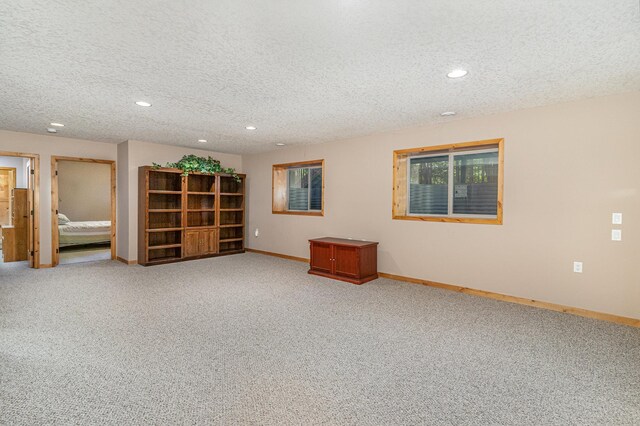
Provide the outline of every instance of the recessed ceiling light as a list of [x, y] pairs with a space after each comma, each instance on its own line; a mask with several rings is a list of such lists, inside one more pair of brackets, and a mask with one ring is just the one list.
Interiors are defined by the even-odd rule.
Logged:
[[50, 133], [57, 133], [57, 130], [54, 128], [47, 128], [47, 132]]
[[199, 139], [198, 142], [201, 143], [205, 143], [208, 141], [204, 139]]
[[468, 72], [466, 70], [460, 69], [455, 69], [448, 73], [447, 76], [450, 78], [459, 78], [464, 76], [467, 75]]
[[57, 127], [64, 127], [64, 124], [60, 123], [53, 122], [49, 124], [52, 126]]
[[250, 130], [254, 130], [258, 129], [254, 126], [250, 125], [245, 127], [247, 128], [245, 129]]
[[285, 143], [276, 143], [276, 146], [285, 146]]
[[452, 116], [456, 115], [456, 112], [452, 111], [445, 111], [447, 112], [443, 112], [439, 115], [444, 116]]
[[150, 107], [151, 105], [152, 104], [144, 101], [139, 101], [135, 102], [136, 104], [136, 105], [144, 107]]

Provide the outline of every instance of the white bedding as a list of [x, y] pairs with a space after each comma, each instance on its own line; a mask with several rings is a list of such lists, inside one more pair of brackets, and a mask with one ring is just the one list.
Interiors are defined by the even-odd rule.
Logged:
[[90, 244], [110, 242], [111, 236], [111, 221], [85, 221], [83, 222], [70, 222], [63, 225], [59, 225], [59, 244], [61, 247], [65, 246], [85, 244]]

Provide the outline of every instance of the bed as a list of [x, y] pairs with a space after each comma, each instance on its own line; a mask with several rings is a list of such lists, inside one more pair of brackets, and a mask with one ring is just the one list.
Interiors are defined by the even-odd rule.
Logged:
[[109, 243], [111, 240], [111, 221], [89, 221], [75, 222], [71, 221], [60, 213], [59, 218], [59, 246], [63, 247], [79, 245]]

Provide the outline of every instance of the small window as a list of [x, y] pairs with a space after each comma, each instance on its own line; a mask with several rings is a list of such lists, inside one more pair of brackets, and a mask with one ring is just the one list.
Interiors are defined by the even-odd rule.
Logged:
[[503, 139], [398, 151], [394, 151], [394, 183], [393, 218], [416, 220], [497, 224], [502, 224], [502, 155]]
[[281, 164], [273, 166], [273, 194], [272, 213], [289, 214], [323, 215], [323, 178], [324, 160], [315, 160], [317, 161], [295, 163]]

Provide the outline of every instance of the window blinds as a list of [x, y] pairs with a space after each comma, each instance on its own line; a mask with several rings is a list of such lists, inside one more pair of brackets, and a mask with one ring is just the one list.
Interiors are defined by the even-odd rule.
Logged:
[[498, 152], [486, 152], [486, 153], [454, 155], [454, 163], [453, 214], [492, 215], [497, 215], [498, 177]]
[[[470, 215], [497, 215], [498, 179], [498, 151], [484, 152], [479, 153], [456, 153], [423, 157], [411, 158], [409, 170], [409, 213], [420, 215], [447, 215], [451, 214]], [[448, 178], [452, 172], [453, 180]]]
[[322, 210], [322, 168], [316, 167], [312, 168], [294, 168], [288, 170], [288, 209], [300, 211], [317, 210]]
[[410, 160], [409, 209], [409, 214], [420, 214], [443, 215], [448, 214], [448, 171], [449, 155], [431, 157], [415, 158]]

